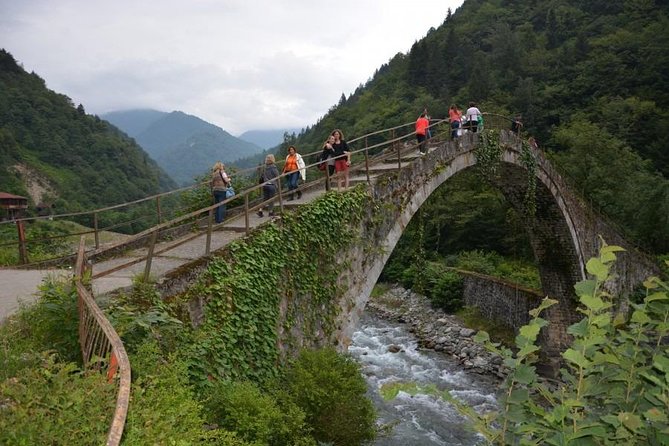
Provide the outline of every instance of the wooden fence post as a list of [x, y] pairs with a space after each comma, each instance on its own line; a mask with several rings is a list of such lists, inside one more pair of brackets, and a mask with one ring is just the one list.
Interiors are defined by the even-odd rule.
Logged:
[[99, 232], [98, 225], [99, 227], [98, 217], [98, 213], [96, 212], [93, 214], [94, 232], [95, 248], [98, 249], [100, 245], [99, 240]]
[[144, 276], [144, 282], [148, 282], [151, 270], [153, 254], [157, 238], [158, 231], [154, 231], [151, 236], [149, 248], [147, 255], [146, 263], [145, 267]]
[[26, 244], [25, 229], [23, 220], [18, 219], [20, 220], [16, 220], [17, 229], [19, 242], [18, 247], [19, 253], [19, 257], [21, 264], [28, 264], [28, 257], [27, 253]]

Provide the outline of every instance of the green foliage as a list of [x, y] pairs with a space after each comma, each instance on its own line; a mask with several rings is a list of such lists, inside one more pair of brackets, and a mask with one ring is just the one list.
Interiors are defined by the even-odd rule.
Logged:
[[307, 423], [313, 428], [313, 436], [320, 442], [330, 443], [334, 445], [351, 446], [366, 444], [376, 437], [375, 422], [376, 415], [371, 401], [365, 397], [367, 388], [359, 366], [352, 358], [338, 354], [332, 349], [326, 348], [319, 350], [304, 350], [287, 370], [284, 386], [288, 393], [305, 413]]
[[0, 380], [0, 444], [9, 445], [21, 445], [50, 444], [57, 445], [80, 444], [104, 444], [115, 405], [115, 385], [107, 383], [104, 375], [95, 372], [83, 374], [74, 363], [57, 363], [53, 355], [43, 354], [39, 365], [22, 370], [16, 377]]
[[315, 446], [315, 441], [309, 436], [309, 430], [306, 425], [304, 412], [288, 399], [284, 398], [279, 402], [270, 394], [265, 394], [256, 384], [249, 382], [218, 381], [207, 393], [207, 397], [204, 406], [208, 422], [226, 430], [236, 432], [239, 437], [250, 443], [275, 446], [290, 445]]
[[300, 321], [307, 342], [329, 337], [333, 332], [338, 306], [332, 299], [338, 295], [338, 280], [339, 272], [336, 254], [355, 240], [352, 228], [360, 218], [368, 199], [363, 187], [341, 194], [327, 194], [298, 212], [284, 215], [281, 225], [272, 223], [249, 238], [233, 242], [228, 246], [225, 254], [213, 260], [199, 282], [189, 290], [184, 300], [201, 297], [206, 299], [206, 319], [194, 333], [189, 344], [183, 346], [182, 353], [188, 360], [193, 379], [202, 386], [206, 386], [210, 376], [232, 379], [248, 379], [259, 382], [276, 375], [276, 364], [280, 360], [278, 348], [279, 302], [284, 298], [287, 304], [282, 330], [285, 336], [280, 340], [290, 347], [297, 348], [300, 341], [292, 338], [292, 325]]
[[476, 168], [482, 180], [490, 181], [496, 176], [498, 168], [501, 162], [501, 158], [503, 150], [499, 140], [499, 132], [494, 130], [484, 130], [480, 135], [480, 141], [476, 146], [474, 151], [476, 158]]
[[[527, 135], [536, 137], [542, 149], [581, 153], [573, 155], [570, 172], [582, 166], [590, 144], [596, 146], [605, 144], [580, 132], [579, 123], [586, 120], [647, 161], [641, 181], [635, 163], [629, 164], [614, 151], [590, 161], [603, 175], [605, 182], [592, 181], [593, 187], [585, 191], [597, 206], [611, 209], [609, 216], [657, 253], [669, 253], [668, 219], [666, 178], [669, 172], [669, 90], [665, 73], [669, 72], [668, 46], [669, 4], [644, 0], [629, 2], [542, 0], [530, 2], [487, 1], [467, 1], [439, 27], [414, 44], [408, 54], [399, 53], [377, 70], [372, 78], [335, 106], [313, 126], [297, 136], [296, 146], [315, 149], [334, 127], [343, 128], [347, 135], [361, 135], [368, 131], [415, 121], [419, 112], [427, 105], [433, 117], [445, 117], [448, 104], [455, 103], [463, 109], [470, 100], [478, 101], [482, 112], [495, 112], [510, 116], [521, 113]], [[460, 218], [464, 204], [457, 207], [441, 204], [436, 228], [425, 231], [425, 243], [438, 239], [440, 247], [465, 233], [477, 234], [474, 228], [487, 227], [480, 242], [474, 235], [469, 237], [470, 247], [490, 249], [488, 235], [501, 226], [486, 225], [496, 213], [498, 206], [487, 202], [477, 210], [482, 216], [470, 226], [459, 227], [450, 236], [443, 222]], [[583, 142], [583, 151], [571, 142], [563, 144], [562, 138], [553, 138], [557, 129], [567, 132]], [[500, 231], [499, 244], [502, 239], [525, 231]], [[649, 171], [660, 171], [664, 177], [645, 175]], [[532, 214], [531, 202], [526, 200], [526, 209]], [[604, 185], [619, 180], [610, 190]], [[461, 246], [450, 252], [469, 248]], [[528, 200], [533, 192], [528, 188]]]
[[[130, 359], [133, 369], [132, 398], [124, 431], [124, 445], [144, 445], [148, 444], [163, 445], [182, 445], [195, 444], [216, 438], [216, 433], [205, 433], [204, 422], [201, 413], [202, 406], [197, 401], [188, 383], [186, 364], [174, 358], [164, 359], [156, 343], [148, 342], [141, 345], [135, 355], [131, 355]], [[244, 444], [233, 442], [234, 437], [228, 433], [220, 432], [222, 439], [227, 437], [230, 445]]]
[[466, 327], [479, 331], [485, 331], [489, 334], [492, 341], [500, 343], [507, 347], [514, 347], [515, 333], [513, 329], [509, 327], [506, 323], [501, 321], [488, 319], [483, 316], [478, 308], [474, 307], [464, 307], [457, 311], [456, 315], [462, 320]]
[[[460, 252], [454, 256], [426, 262], [422, 269], [412, 264], [407, 269], [402, 262], [403, 256], [393, 254], [382, 274], [382, 280], [401, 283], [404, 287], [413, 289], [424, 294], [430, 298], [435, 306], [451, 312], [457, 311], [461, 307], [462, 291], [462, 281], [456, 273], [452, 271], [453, 267], [467, 271], [475, 272], [496, 277], [533, 289], [541, 289], [538, 269], [527, 261], [507, 259], [494, 252], [489, 252], [478, 250]], [[416, 286], [419, 274], [421, 278], [421, 285], [420, 292]]]
[[17, 375], [25, 368], [30, 368], [38, 365], [41, 360], [41, 352], [47, 351], [56, 352], [60, 361], [71, 361], [75, 362], [80, 360], [80, 350], [78, 338], [78, 318], [77, 295], [74, 287], [70, 282], [48, 277], [40, 288], [41, 294], [35, 303], [20, 310], [0, 326], [0, 379], [6, 379]]
[[28, 195], [21, 184], [27, 183], [10, 167], [20, 164], [39, 174], [41, 180], [49, 185], [55, 195], [43, 197], [46, 201], [59, 199], [57, 209], [61, 212], [73, 211], [130, 201], [174, 186], [173, 182], [167, 177], [138, 145], [104, 121], [95, 116], [87, 115], [76, 108], [69, 98], [47, 89], [44, 81], [33, 73], [26, 73], [6, 50], [0, 50], [0, 144], [0, 190]]
[[426, 286], [423, 293], [430, 299], [433, 307], [442, 309], [448, 313], [452, 313], [458, 310], [463, 305], [463, 279], [457, 272], [446, 269], [443, 264], [435, 262], [429, 262], [425, 271], [426, 281]]
[[500, 413], [479, 415], [468, 409], [463, 409], [487, 439], [493, 444], [545, 444], [555, 445], [578, 444], [669, 444], [669, 350], [666, 341], [669, 330], [669, 284], [653, 277], [644, 282], [648, 293], [642, 304], [633, 304], [630, 318], [626, 320], [612, 311], [614, 298], [605, 291], [605, 282], [611, 278], [611, 266], [621, 248], [614, 246], [603, 246], [599, 256], [587, 261], [587, 270], [592, 278], [578, 283], [575, 287], [581, 305], [579, 310], [585, 318], [569, 327], [568, 333], [574, 337], [571, 346], [561, 354], [565, 364], [557, 391], [549, 392], [538, 379], [535, 365], [538, 349], [536, 342], [540, 329], [549, 323], [538, 314], [557, 302], [545, 299], [540, 307], [530, 312], [533, 318], [529, 324], [521, 328], [516, 340], [517, 353], [490, 342], [485, 331], [476, 336], [491, 350], [500, 353], [512, 371], [506, 379]]
[[664, 179], [650, 169], [650, 163], [644, 160], [620, 139], [611, 135], [607, 130], [585, 119], [564, 127], [555, 133], [555, 142], [571, 149], [556, 156], [556, 160], [573, 182], [573, 187], [595, 204], [598, 210], [617, 221], [623, 223], [628, 235], [641, 242], [655, 252], [669, 252], [669, 180]]
[[165, 351], [171, 351], [175, 349], [180, 339], [185, 336], [183, 323], [177, 318], [171, 315], [171, 309], [162, 299], [154, 284], [135, 278], [132, 290], [129, 295], [122, 294], [113, 300], [105, 311], [108, 318], [121, 338], [127, 351], [134, 352], [143, 344], [148, 341], [156, 341]]
[[533, 289], [540, 289], [541, 287], [538, 269], [536, 266], [524, 261], [520, 260], [507, 259], [494, 252], [489, 252], [477, 250], [459, 252], [454, 264], [457, 268], [465, 270], [493, 276]]
[[[72, 245], [64, 236], [68, 235], [67, 224], [53, 224], [56, 222], [42, 221], [35, 221], [25, 225], [26, 245], [26, 250], [29, 261], [33, 262], [65, 255], [73, 252]], [[4, 243], [12, 242], [15, 244], [0, 247], [0, 265], [5, 266], [19, 264], [18, 245], [18, 232], [15, 224], [5, 224], [0, 226], [0, 235]]]

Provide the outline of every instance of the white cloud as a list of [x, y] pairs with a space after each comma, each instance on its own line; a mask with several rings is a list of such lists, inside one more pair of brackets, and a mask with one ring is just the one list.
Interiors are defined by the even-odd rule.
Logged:
[[72, 98], [74, 103], [83, 103], [88, 112], [100, 114], [117, 109], [148, 107], [166, 111], [179, 110], [199, 116], [235, 134], [251, 129], [291, 127], [301, 127], [312, 124], [338, 100], [342, 92], [348, 94], [372, 75], [374, 70], [398, 52], [405, 52], [432, 27], [442, 24], [448, 7], [455, 10], [463, 0], [426, 0], [418, 3], [407, 0], [342, 0], [335, 2], [296, 0], [179, 0], [151, 1], [39, 0], [0, 0], [0, 29], [5, 47], [29, 71], [34, 71], [46, 80], [49, 87]]

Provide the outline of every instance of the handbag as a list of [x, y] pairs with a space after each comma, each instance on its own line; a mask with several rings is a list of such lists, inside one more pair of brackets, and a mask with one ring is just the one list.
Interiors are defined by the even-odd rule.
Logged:
[[225, 198], [227, 199], [232, 197], [235, 196], [235, 192], [233, 187], [231, 186], [230, 186], [226, 189], [225, 194]]

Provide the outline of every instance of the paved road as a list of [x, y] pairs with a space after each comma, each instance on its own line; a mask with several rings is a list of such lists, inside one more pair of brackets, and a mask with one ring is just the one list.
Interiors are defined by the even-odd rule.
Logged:
[[55, 277], [70, 276], [71, 272], [67, 270], [58, 269], [48, 270], [18, 270], [4, 269], [0, 271], [0, 322], [12, 313], [18, 309], [21, 303], [29, 304], [35, 301], [38, 288], [44, 278], [51, 276]]

